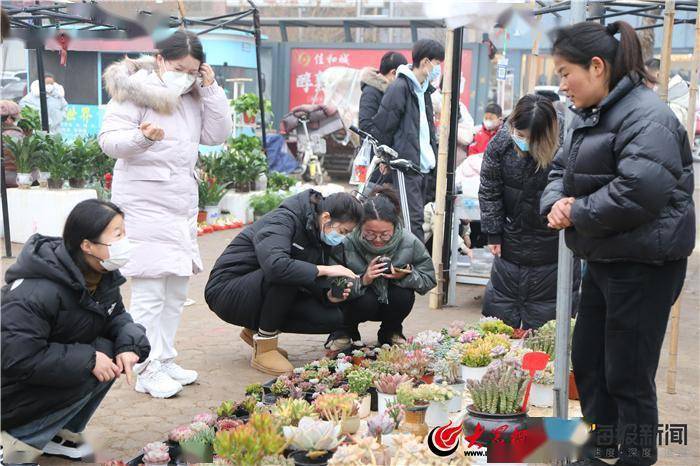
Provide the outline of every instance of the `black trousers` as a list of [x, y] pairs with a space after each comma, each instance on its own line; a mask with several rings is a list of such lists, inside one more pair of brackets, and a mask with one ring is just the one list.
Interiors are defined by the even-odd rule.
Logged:
[[573, 335], [572, 362], [584, 419], [588, 423], [597, 425], [589, 439], [585, 456], [618, 457], [626, 464], [652, 465], [657, 461], [656, 437], [658, 417], [655, 377], [671, 306], [679, 296], [686, 275], [687, 260], [678, 260], [659, 266], [636, 263], [589, 263], [583, 280], [579, 311]]
[[354, 340], [361, 340], [358, 324], [368, 321], [381, 321], [378, 337], [380, 344], [389, 343], [393, 334], [402, 334], [402, 322], [410, 313], [415, 301], [415, 290], [390, 285], [388, 291], [388, 304], [379, 303], [377, 294], [369, 287], [363, 296], [341, 305], [344, 323], [342, 333]]
[[[410, 231], [424, 243], [423, 220], [424, 222], [424, 208], [427, 203], [435, 200], [435, 177], [434, 172], [419, 175], [411, 172], [405, 174], [404, 178], [405, 182], [407, 203], [410, 217]], [[399, 195], [399, 188], [398, 177], [394, 171], [394, 187]]]

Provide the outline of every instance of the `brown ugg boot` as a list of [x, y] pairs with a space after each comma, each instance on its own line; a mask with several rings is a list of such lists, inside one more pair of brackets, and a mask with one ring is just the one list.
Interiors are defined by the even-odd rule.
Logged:
[[254, 335], [253, 340], [253, 353], [251, 361], [251, 366], [260, 371], [269, 374], [278, 376], [293, 371], [294, 367], [278, 350], [278, 337], [261, 337], [258, 335]]
[[26, 444], [8, 434], [6, 431], [2, 431], [1, 437], [3, 456], [3, 464], [13, 464], [36, 463], [38, 458], [43, 454], [43, 451]]
[[[256, 332], [252, 330], [247, 328], [243, 328], [240, 333], [240, 338], [247, 344], [253, 348], [253, 337]], [[280, 354], [286, 358], [288, 358], [288, 352], [282, 348], [278, 346], [277, 350]]]

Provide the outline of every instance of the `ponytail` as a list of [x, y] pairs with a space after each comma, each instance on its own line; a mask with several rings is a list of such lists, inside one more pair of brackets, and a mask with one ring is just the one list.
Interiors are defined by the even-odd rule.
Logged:
[[388, 221], [397, 227], [401, 222], [401, 212], [400, 201], [395, 191], [389, 187], [377, 187], [372, 192], [364, 203], [363, 210], [362, 224], [371, 220], [377, 220]]
[[360, 203], [355, 197], [350, 194], [342, 192], [332, 194], [324, 198], [319, 192], [312, 192], [310, 196], [310, 201], [314, 209], [317, 216], [325, 212], [329, 213], [333, 222], [345, 223], [346, 222], [359, 223], [362, 217], [362, 208]]
[[[617, 21], [604, 26], [596, 22], [583, 22], [559, 29], [554, 32], [553, 53], [572, 63], [588, 68], [593, 58], [598, 57], [606, 62], [610, 69], [609, 80], [609, 90], [612, 90], [623, 77], [629, 74], [635, 80], [642, 79], [654, 84], [657, 80], [647, 72], [643, 59], [641, 44], [635, 31], [629, 23], [622, 21]], [[616, 34], [620, 34], [620, 39], [615, 38]]]

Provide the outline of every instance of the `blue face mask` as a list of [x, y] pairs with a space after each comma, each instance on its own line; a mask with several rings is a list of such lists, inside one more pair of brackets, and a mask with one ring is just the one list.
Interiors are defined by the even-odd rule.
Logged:
[[529, 144], [527, 140], [519, 137], [514, 134], [511, 135], [513, 141], [522, 152], [528, 152], [529, 150]]
[[321, 231], [321, 238], [323, 242], [329, 246], [334, 247], [340, 245], [344, 241], [345, 236], [341, 234], [334, 230], [332, 230], [327, 234], [324, 232], [325, 228], [325, 224], [324, 227]]
[[437, 82], [441, 76], [441, 68], [439, 64], [438, 65], [434, 65], [432, 69], [428, 76], [428, 80], [431, 82]]

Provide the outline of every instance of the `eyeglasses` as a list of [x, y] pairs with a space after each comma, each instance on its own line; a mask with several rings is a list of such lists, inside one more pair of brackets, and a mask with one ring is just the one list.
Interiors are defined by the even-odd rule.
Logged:
[[393, 233], [388, 233], [390, 232], [380, 234], [378, 235], [374, 233], [370, 232], [363, 232], [362, 235], [365, 240], [369, 241], [373, 241], [377, 239], [379, 239], [383, 241], [387, 241], [391, 239], [393, 237]]

